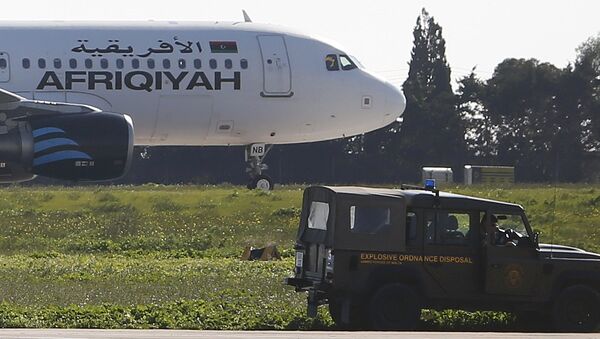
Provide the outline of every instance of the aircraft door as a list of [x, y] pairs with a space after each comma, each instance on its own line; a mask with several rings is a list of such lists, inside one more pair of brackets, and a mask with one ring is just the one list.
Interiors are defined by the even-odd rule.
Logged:
[[10, 61], [9, 56], [8, 54], [4, 52], [0, 52], [0, 83], [8, 82], [10, 79]]
[[291, 69], [284, 37], [279, 35], [263, 35], [258, 37], [263, 63], [264, 92], [261, 92], [261, 96], [291, 96], [292, 85], [291, 80]]

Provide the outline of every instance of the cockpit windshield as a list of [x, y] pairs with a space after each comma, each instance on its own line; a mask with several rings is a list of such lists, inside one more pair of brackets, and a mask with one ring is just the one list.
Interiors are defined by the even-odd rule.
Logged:
[[353, 62], [351, 58], [346, 55], [340, 55], [339, 58], [339, 60], [342, 70], [349, 70], [356, 69], [357, 67], [355, 63]]

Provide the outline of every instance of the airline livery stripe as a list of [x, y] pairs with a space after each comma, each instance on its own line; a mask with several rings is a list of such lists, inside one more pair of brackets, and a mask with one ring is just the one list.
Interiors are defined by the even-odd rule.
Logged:
[[48, 134], [53, 133], [65, 133], [65, 131], [61, 129], [53, 127], [45, 127], [47, 128], [42, 128], [34, 130], [32, 133], [34, 138]]
[[74, 141], [70, 139], [66, 138], [51, 138], [53, 139], [49, 139], [35, 143], [34, 146], [34, 151], [35, 153], [43, 151], [54, 147], [70, 145], [78, 146], [78, 144]]
[[67, 151], [61, 151], [45, 155], [39, 157], [34, 159], [33, 164], [34, 166], [38, 166], [54, 162], [65, 160], [77, 159], [92, 160], [90, 156], [85, 153], [78, 151], [74, 151], [71, 150]]

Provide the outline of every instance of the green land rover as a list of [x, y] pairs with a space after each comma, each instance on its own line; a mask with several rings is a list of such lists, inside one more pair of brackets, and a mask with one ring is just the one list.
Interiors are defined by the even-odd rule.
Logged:
[[521, 205], [437, 191], [434, 187], [425, 188], [404, 186], [400, 189], [313, 186], [305, 189], [296, 249], [295, 272], [286, 282], [300, 292], [308, 292], [308, 315], [315, 315], [319, 305], [328, 304], [330, 313], [336, 324], [344, 328], [387, 330], [416, 328], [422, 308], [433, 309], [494, 310], [546, 317], [553, 329], [568, 331], [596, 331], [600, 324], [600, 255], [572, 247], [539, 244]]

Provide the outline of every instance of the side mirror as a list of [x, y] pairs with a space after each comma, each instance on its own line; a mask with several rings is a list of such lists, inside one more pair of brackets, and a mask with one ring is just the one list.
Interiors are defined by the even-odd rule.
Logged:
[[539, 238], [540, 234], [539, 232], [535, 232], [533, 238], [534, 244], [536, 248], [539, 248]]

